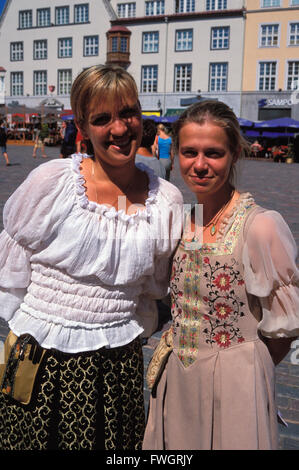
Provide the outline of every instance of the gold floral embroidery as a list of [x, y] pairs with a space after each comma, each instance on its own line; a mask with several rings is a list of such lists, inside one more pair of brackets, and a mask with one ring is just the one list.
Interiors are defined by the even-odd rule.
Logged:
[[[179, 323], [180, 329], [178, 356], [185, 367], [187, 367], [194, 363], [198, 354], [199, 337], [202, 318], [200, 294], [200, 276], [203, 272], [203, 258], [206, 254], [219, 256], [232, 254], [242, 229], [244, 220], [250, 210], [255, 204], [253, 200], [241, 206], [238, 211], [230, 229], [222, 241], [215, 243], [205, 244], [198, 250], [185, 249], [183, 239], [178, 250], [182, 250], [184, 257], [186, 254], [186, 262], [184, 268], [184, 301]], [[228, 340], [224, 331], [219, 333], [218, 343], [227, 346]], [[218, 315], [224, 316], [228, 313], [223, 305], [218, 305]], [[219, 289], [226, 289], [226, 278], [218, 278], [219, 284]]]

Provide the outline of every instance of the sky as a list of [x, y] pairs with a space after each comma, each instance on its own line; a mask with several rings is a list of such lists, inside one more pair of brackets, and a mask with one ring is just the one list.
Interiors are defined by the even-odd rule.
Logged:
[[1, 14], [6, 0], [0, 0], [0, 16]]

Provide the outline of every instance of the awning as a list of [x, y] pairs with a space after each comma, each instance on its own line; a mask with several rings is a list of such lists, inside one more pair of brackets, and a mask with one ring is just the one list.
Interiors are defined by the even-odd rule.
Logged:
[[166, 111], [165, 115], [164, 115], [165, 117], [170, 116], [178, 116], [185, 110], [181, 108], [168, 108]]

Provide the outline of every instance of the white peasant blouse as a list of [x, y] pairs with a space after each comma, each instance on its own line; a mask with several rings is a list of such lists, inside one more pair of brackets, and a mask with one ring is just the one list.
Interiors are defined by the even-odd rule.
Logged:
[[132, 215], [88, 200], [84, 186], [85, 182], [80, 170], [81, 161], [88, 155], [74, 154], [71, 159], [51, 160], [32, 171], [24, 182], [7, 201], [3, 211], [4, 229], [0, 236], [0, 314], [8, 323], [15, 335], [29, 333], [45, 348], [54, 348], [64, 352], [71, 353], [95, 350], [102, 347], [115, 347], [125, 345], [141, 334], [148, 336], [154, 331], [157, 321], [157, 311], [154, 299], [164, 298], [168, 291], [170, 258], [181, 236], [183, 199], [179, 190], [172, 184], [157, 177], [151, 169], [141, 164], [136, 165], [148, 175], [149, 184], [148, 197], [144, 207]]

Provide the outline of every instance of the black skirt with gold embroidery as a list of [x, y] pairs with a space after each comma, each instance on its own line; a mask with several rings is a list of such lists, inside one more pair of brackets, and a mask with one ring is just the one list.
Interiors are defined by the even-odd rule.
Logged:
[[25, 406], [0, 392], [0, 450], [47, 450], [51, 449], [68, 450], [136, 450], [141, 449], [144, 430], [143, 369], [142, 349], [139, 337], [127, 346], [108, 349], [102, 348], [94, 352], [75, 354], [67, 354], [54, 350], [47, 350], [37, 376], [31, 402]]

